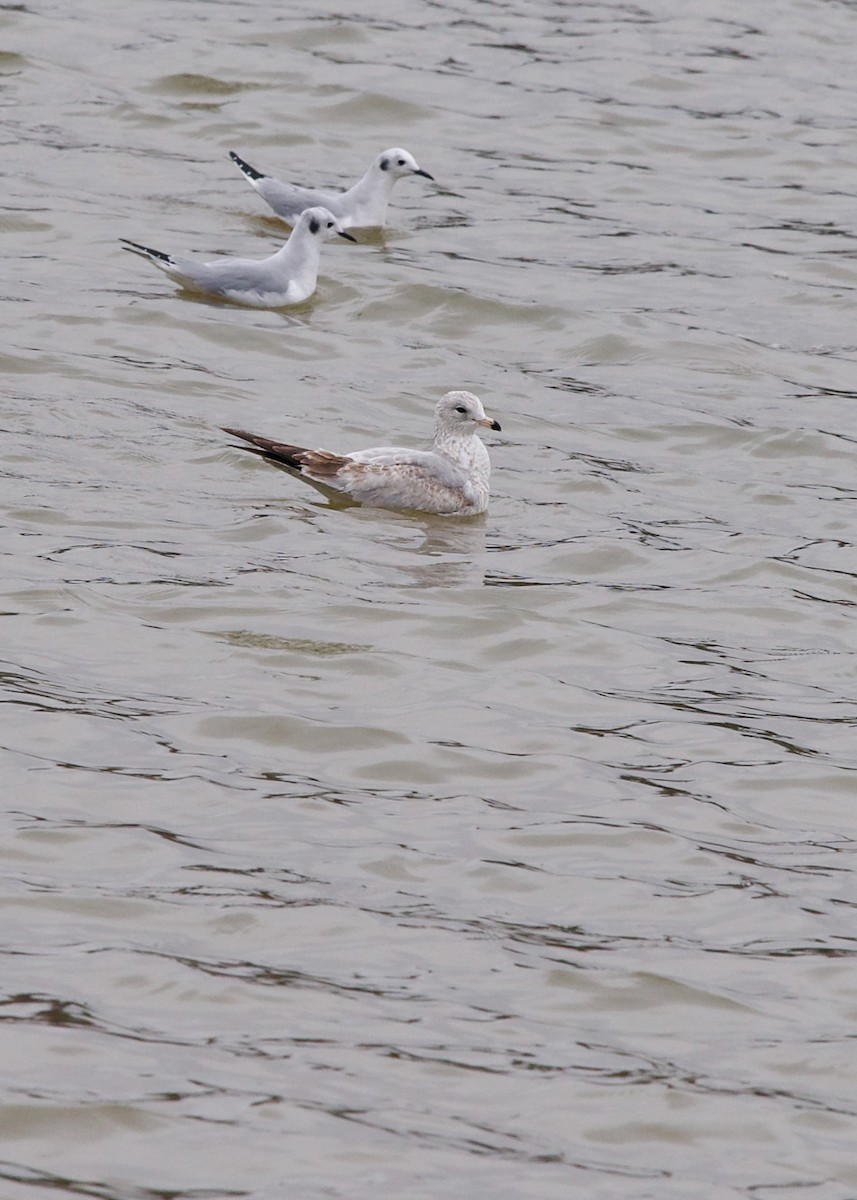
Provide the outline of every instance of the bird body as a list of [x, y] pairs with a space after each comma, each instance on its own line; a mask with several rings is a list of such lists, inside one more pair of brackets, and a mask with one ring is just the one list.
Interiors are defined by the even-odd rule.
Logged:
[[308, 480], [365, 506], [398, 510], [412, 510], [448, 516], [471, 516], [486, 511], [489, 496], [490, 462], [487, 449], [476, 433], [480, 426], [500, 431], [500, 424], [486, 415], [480, 400], [470, 392], [454, 391], [446, 393], [437, 404], [434, 444], [429, 452], [394, 446], [368, 448], [342, 455], [323, 450], [312, 450], [232, 428], [224, 431], [249, 443], [251, 449], [268, 460], [299, 473]]
[[298, 304], [310, 297], [315, 290], [322, 242], [333, 233], [354, 241], [332, 214], [324, 207], [312, 207], [302, 213], [286, 243], [273, 255], [263, 260], [223, 257], [202, 263], [184, 256], [173, 256], [121, 238], [125, 248], [145, 257], [183, 287], [255, 307], [276, 307]]
[[339, 221], [343, 228], [358, 227], [383, 227], [392, 188], [397, 180], [407, 175], [418, 175], [433, 181], [432, 175], [420, 168], [410, 153], [402, 148], [391, 148], [377, 156], [362, 178], [347, 191], [339, 192], [309, 188], [286, 183], [258, 171], [232, 151], [230, 156], [251, 184], [278, 216], [293, 225], [307, 207], [321, 205], [328, 209]]

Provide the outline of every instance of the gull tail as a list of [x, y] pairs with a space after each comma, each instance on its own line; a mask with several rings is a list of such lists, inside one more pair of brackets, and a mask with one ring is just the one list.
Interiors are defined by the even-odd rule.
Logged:
[[119, 239], [123, 244], [123, 248], [137, 254], [139, 254], [172, 267], [174, 265], [174, 261], [169, 255], [154, 249], [147, 247], [124, 238]]
[[266, 177], [264, 173], [260, 172], [238, 156], [234, 151], [230, 151], [229, 155], [250, 182], [254, 183]]

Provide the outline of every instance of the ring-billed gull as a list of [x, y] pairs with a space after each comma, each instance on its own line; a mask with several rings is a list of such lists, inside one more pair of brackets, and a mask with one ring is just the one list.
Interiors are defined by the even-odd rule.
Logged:
[[418, 175], [434, 181], [431, 175], [420, 167], [409, 152], [400, 148], [391, 148], [379, 154], [361, 179], [347, 191], [339, 192], [310, 188], [284, 183], [255, 169], [233, 152], [229, 155], [253, 186], [279, 217], [293, 224], [303, 210], [310, 206], [321, 205], [329, 209], [344, 227], [383, 227], [391, 191], [397, 180], [408, 175]]
[[344, 495], [361, 504], [377, 508], [418, 511], [451, 516], [468, 516], [484, 512], [488, 506], [490, 465], [487, 449], [476, 431], [482, 426], [499, 431], [500, 423], [487, 416], [480, 399], [468, 391], [450, 391], [437, 403], [433, 450], [423, 451], [400, 447], [377, 447], [339, 455], [321, 449], [311, 450], [228, 427], [224, 431], [251, 444], [249, 448], [262, 457], [294, 471], [325, 490]]
[[183, 256], [173, 256], [121, 238], [125, 248], [145, 257], [183, 287], [256, 307], [277, 307], [296, 304], [306, 300], [315, 291], [322, 242], [333, 233], [354, 242], [355, 238], [344, 230], [333, 214], [323, 207], [313, 207], [302, 213], [287, 241], [277, 253], [263, 260], [224, 257], [201, 263]]

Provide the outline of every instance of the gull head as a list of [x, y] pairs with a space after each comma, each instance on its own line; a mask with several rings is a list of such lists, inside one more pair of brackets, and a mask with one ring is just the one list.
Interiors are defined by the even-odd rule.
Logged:
[[436, 406], [436, 425], [439, 432], [475, 433], [477, 427], [482, 426], [500, 432], [501, 426], [497, 421], [486, 415], [483, 405], [478, 397], [468, 391], [450, 391], [443, 396]]
[[356, 242], [355, 238], [345, 230], [329, 210], [321, 206], [317, 206], [303, 210], [295, 228], [301, 227], [311, 236], [320, 240], [325, 240], [334, 233], [352, 242]]
[[375, 160], [375, 165], [379, 171], [388, 173], [391, 179], [395, 180], [408, 175], [419, 175], [434, 182], [434, 177], [421, 168], [409, 152], [401, 148], [391, 148], [381, 153]]

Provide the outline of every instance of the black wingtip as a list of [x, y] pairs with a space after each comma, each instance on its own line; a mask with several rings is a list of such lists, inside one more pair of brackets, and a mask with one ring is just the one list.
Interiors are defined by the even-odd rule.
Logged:
[[278, 466], [284, 466], [297, 471], [301, 470], [301, 458], [307, 451], [303, 448], [285, 443], [281, 443], [269, 438], [232, 427], [221, 427], [224, 432], [239, 439], [246, 444], [236, 447], [250, 452]]
[[270, 453], [271, 447], [275, 445], [274, 440], [234, 427], [221, 427], [223, 432], [247, 444], [237, 448], [251, 451], [264, 456]]
[[222, 431], [232, 437], [238, 439], [242, 444], [232, 448], [249, 451], [263, 458], [267, 457], [268, 453], [264, 445], [257, 444], [263, 442], [267, 439], [257, 439], [257, 436], [247, 431], [232, 427], [221, 427]]
[[125, 238], [118, 239], [122, 244], [122, 248], [136, 254], [141, 254], [150, 258], [156, 259], [171, 265], [173, 261], [170, 255], [137, 243]]
[[256, 181], [265, 178], [265, 175], [254, 168], [233, 151], [229, 151], [229, 156], [236, 164], [246, 177], [252, 181]]

